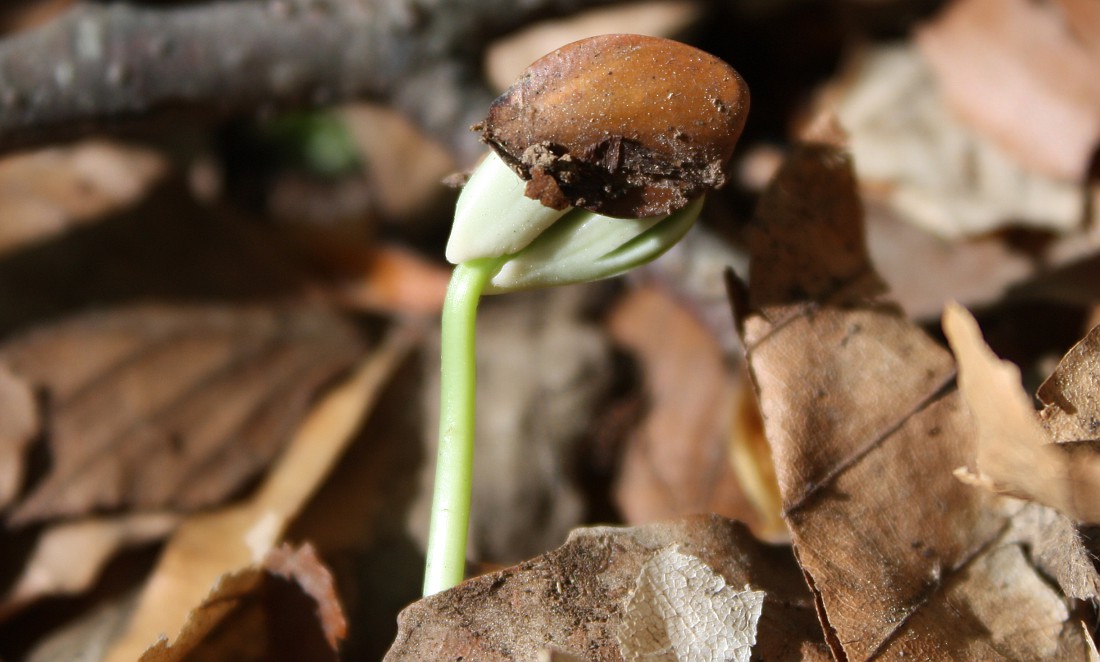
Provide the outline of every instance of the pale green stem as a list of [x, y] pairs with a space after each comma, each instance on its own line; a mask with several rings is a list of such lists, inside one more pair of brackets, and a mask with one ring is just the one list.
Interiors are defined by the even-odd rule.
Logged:
[[423, 593], [427, 596], [453, 587], [463, 580], [471, 498], [474, 442], [476, 369], [475, 362], [475, 333], [476, 313], [480, 297], [495, 268], [500, 264], [500, 258], [470, 260], [458, 265], [452, 275], [445, 300], [442, 317], [440, 432]]

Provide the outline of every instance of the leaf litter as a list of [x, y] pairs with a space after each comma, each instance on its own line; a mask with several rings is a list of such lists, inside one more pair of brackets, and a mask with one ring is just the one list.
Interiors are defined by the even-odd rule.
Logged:
[[[534, 659], [547, 649], [588, 660], [622, 660], [648, 649], [659, 623], [682, 629], [681, 619], [707, 612], [709, 630], [694, 630], [698, 637], [687, 642], [700, 655], [681, 659], [727, 659], [723, 642], [757, 640], [752, 652], [761, 658], [825, 660], [829, 658], [814, 621], [813, 603], [788, 547], [771, 547], [756, 540], [744, 526], [712, 514], [629, 528], [599, 527], [575, 530], [563, 547], [502, 571], [467, 580], [460, 586], [416, 602], [400, 614], [398, 638], [385, 659], [390, 662], [455, 658], [486, 660]], [[650, 591], [650, 576], [665, 573], [669, 591], [659, 617], [649, 612], [656, 597]], [[758, 622], [753, 623], [758, 598], [744, 593], [763, 593]], [[655, 659], [676, 659], [671, 652]], [[690, 575], [701, 581], [683, 582]]]
[[1093, 524], [1100, 523], [1100, 510], [1097, 505], [1100, 494], [1100, 454], [1097, 447], [1096, 365], [1099, 332], [1095, 328], [1067, 354], [1037, 392], [1045, 407], [1037, 414], [1021, 385], [1019, 369], [1015, 365], [997, 358], [983, 341], [976, 321], [961, 307], [952, 304], [944, 313], [944, 329], [960, 364], [960, 389], [974, 417], [978, 432], [978, 447], [973, 469], [960, 468], [958, 476], [967, 482], [1049, 506], [1079, 522]]
[[[541, 404], [566, 387], [509, 388], [508, 365], [492, 398], [506, 411], [513, 392], [528, 394], [511, 412], [523, 421], [499, 438], [523, 437], [521, 449], [482, 455], [490, 500], [501, 514], [526, 483], [538, 484], [539, 499], [561, 509], [548, 528], [538, 507], [522, 509], [497, 533], [492, 513], [482, 517], [487, 556], [509, 558], [509, 540], [529, 542], [523, 556], [553, 545], [584, 514], [572, 472], [598, 454], [607, 477], [624, 468], [636, 491], [618, 505], [629, 521], [729, 505], [728, 514], [743, 517], [739, 488], [761, 505], [777, 494], [795, 545], [764, 546], [739, 526], [711, 517], [623, 530], [579, 530], [562, 548], [408, 608], [394, 656], [435, 660], [445, 650], [487, 659], [624, 659], [643, 638], [622, 635], [630, 607], [652, 593], [654, 567], [668, 577], [694, 577], [726, 598], [743, 587], [763, 597], [756, 626], [735, 631], [742, 642], [754, 631], [753, 658], [808, 659], [892, 657], [901, 652], [939, 659], [1095, 657], [1089, 632], [1099, 583], [1076, 523], [1044, 502], [1081, 514], [1074, 485], [1086, 485], [1094, 441], [1091, 339], [1070, 352], [1040, 393], [1039, 427], [1021, 424], [986, 450], [982, 417], [956, 387], [955, 362], [891, 305], [895, 296], [910, 315], [930, 318], [948, 295], [974, 307], [1017, 298], [1056, 298], [1091, 307], [1096, 240], [1077, 231], [1090, 202], [1077, 180], [1083, 153], [1092, 136], [1087, 99], [1066, 92], [1094, 88], [1094, 81], [1042, 72], [1064, 54], [1073, 72], [1098, 41], [1085, 2], [1003, 3], [957, 0], [925, 24], [916, 46], [865, 49], [841, 83], [848, 114], [841, 113], [867, 207], [896, 226], [910, 219], [962, 243], [870, 220], [875, 260], [892, 293], [873, 275], [854, 219], [862, 213], [839, 152], [796, 150], [751, 227], [753, 268], [739, 308], [763, 418], [744, 387], [727, 388], [736, 368], [694, 324], [701, 310], [690, 291], [626, 285], [601, 330], [586, 318], [576, 336], [547, 329], [542, 339], [512, 348], [510, 363], [526, 362], [552, 344], [562, 356], [581, 347], [588, 363], [548, 366], [567, 376], [609, 363], [598, 334], [610, 328], [636, 369], [625, 413], [605, 397], [605, 373], [571, 394], [584, 412]], [[13, 238], [0, 268], [6, 304], [1, 324], [6, 338], [78, 328], [96, 351], [68, 359], [77, 370], [38, 381], [0, 372], [0, 407], [4, 407], [0, 495], [9, 495], [9, 515], [48, 480], [41, 453], [51, 443], [57, 391], [106, 351], [92, 324], [141, 309], [229, 313], [269, 315], [272, 294], [282, 314], [319, 292], [343, 306], [401, 318], [435, 313], [444, 278], [440, 267], [403, 242], [434, 235], [441, 213], [385, 224], [400, 239], [305, 256], [314, 263], [349, 256], [326, 282], [304, 282], [299, 247], [286, 252], [215, 201], [216, 189], [199, 205], [151, 152], [78, 147], [9, 161], [0, 171], [0, 242]], [[336, 655], [322, 625], [337, 625], [342, 602], [353, 639], [373, 630], [354, 609], [395, 600], [391, 587], [420, 562], [417, 546], [404, 535], [414, 467], [420, 455], [414, 424], [354, 444], [350, 461], [368, 464], [299, 478], [323, 496], [298, 498], [297, 517], [228, 516], [253, 504], [223, 505], [264, 479], [262, 461], [246, 479], [229, 455], [205, 503], [165, 484], [158, 496], [137, 490], [116, 499], [103, 496], [25, 520], [12, 546], [29, 566], [13, 609], [54, 591], [89, 591], [94, 606], [35, 649], [36, 660], [95, 651], [138, 604], [133, 591], [105, 599], [95, 578], [118, 545], [141, 544], [181, 525], [164, 559], [174, 558], [196, 522], [208, 522], [185, 566], [203, 575], [178, 603], [140, 603], [137, 616], [164, 608], [175, 617], [156, 659], [331, 659]], [[959, 482], [950, 472], [992, 455], [1003, 461], [1020, 442], [1040, 444], [1072, 485], [1038, 486], [1031, 503]], [[414, 150], [397, 147], [367, 158], [381, 185], [372, 213], [402, 217], [440, 192], [430, 186], [446, 155], [427, 152], [431, 167], [386, 164]], [[1031, 109], [1074, 103], [1086, 121], [1052, 127], [1059, 138], [1038, 151], [1019, 148], [1049, 125], [1029, 120]], [[546, 320], [517, 300], [500, 302], [498, 337]], [[1037, 420], [1017, 378], [988, 416]], [[648, 435], [648, 464], [665, 484], [664, 498], [620, 460]], [[538, 410], [582, 432], [581, 440], [545, 448]], [[419, 393], [397, 389], [378, 402], [399, 418], [419, 418]], [[978, 47], [999, 50], [1006, 75], [972, 81]], [[1052, 249], [1021, 248], [1004, 228], [1024, 224], [1040, 229]], [[785, 31], [800, 2], [773, 9], [730, 10], [739, 22], [753, 15], [779, 17]], [[710, 596], [688, 592], [667, 621], [670, 627]], [[997, 84], [1008, 77], [1034, 86], [1008, 105]], [[669, 375], [665, 354], [695, 358], [700, 370]], [[74, 564], [49, 551], [78, 545], [88, 553]], [[534, 465], [509, 483], [497, 462]], [[721, 233], [738, 217], [715, 196]], [[317, 557], [301, 546], [275, 548], [279, 539], [316, 541]], [[1044, 274], [1067, 251], [1084, 262]], [[356, 137], [367, 148], [389, 129], [377, 127]], [[995, 33], [1023, 16], [1037, 29]], [[1009, 13], [998, 21], [971, 20], [996, 6]], [[770, 92], [757, 74], [752, 82], [764, 109]], [[70, 636], [67, 654], [51, 656], [49, 644]], [[369, 115], [350, 108], [343, 116], [364, 128]], [[363, 346], [353, 337], [342, 369], [341, 375]], [[327, 352], [325, 331], [302, 343]], [[336, 337], [347, 320], [326, 310]], [[914, 3], [876, 3], [885, 15]], [[190, 305], [211, 299], [261, 305]], [[75, 302], [100, 314], [72, 315]], [[1045, 53], [1020, 58], [1043, 39]], [[345, 660], [364, 649], [345, 646]], [[662, 336], [665, 321], [680, 331]]]
[[741, 520], [757, 531], [766, 519], [758, 514], [737, 479], [731, 457], [731, 421], [737, 415], [752, 415], [737, 410], [740, 381], [735, 367], [728, 365], [717, 340], [691, 312], [657, 287], [642, 287], [624, 296], [610, 313], [608, 328], [612, 338], [633, 354], [645, 379], [645, 410], [638, 425], [628, 433], [615, 485], [615, 500], [627, 524], [642, 524], [705, 511]]
[[149, 306], [95, 313], [36, 330], [0, 346], [0, 354], [13, 371], [46, 397], [42, 425], [48, 429], [50, 468], [12, 508], [7, 521], [15, 526], [56, 518], [77, 516], [125, 507], [136, 510], [172, 509], [184, 512], [216, 504], [239, 492], [278, 452], [315, 391], [348, 365], [362, 349], [354, 330], [336, 316], [308, 307], [296, 309]]
[[157, 567], [143, 591], [136, 614], [125, 633], [113, 645], [105, 660], [146, 659], [141, 655], [159, 637], [172, 636], [147, 653], [150, 660], [179, 659], [200, 639], [188, 630], [180, 650], [172, 651], [170, 657], [163, 657], [175, 644], [175, 634], [197, 619], [200, 630], [209, 630], [231, 607], [219, 598], [210, 599], [214, 611], [198, 606], [212, 589], [219, 596], [219, 582], [246, 583], [245, 588], [227, 589], [231, 595], [248, 592], [247, 583], [256, 580], [255, 565], [270, 566], [270, 554], [291, 518], [299, 511], [333, 467], [382, 388], [413, 342], [413, 332], [407, 327], [398, 327], [381, 346], [364, 358], [349, 377], [321, 399], [297, 429], [287, 449], [255, 495], [240, 504], [223, 510], [195, 515], [183, 522], [168, 542]]
[[[954, 385], [955, 369], [950, 355], [890, 304], [866, 256], [861, 227], [862, 212], [849, 158], [835, 147], [808, 144], [794, 153], [765, 193], [751, 229], [749, 286], [740, 285], [738, 316], [775, 461], [785, 515], [800, 564], [817, 600], [820, 616], [834, 654], [847, 659], [909, 655], [932, 658], [985, 659], [992, 656], [1082, 658], [1087, 644], [1064, 598], [1049, 587], [1022, 547], [1006, 537], [1017, 505], [959, 483], [950, 473], [977, 452], [972, 420]], [[1014, 604], [1010, 616], [1002, 609], [1005, 598]]]

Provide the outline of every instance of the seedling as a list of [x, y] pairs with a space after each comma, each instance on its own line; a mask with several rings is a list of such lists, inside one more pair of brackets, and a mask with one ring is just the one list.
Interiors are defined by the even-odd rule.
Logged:
[[459, 198], [446, 254], [454, 269], [443, 310], [440, 437], [423, 594], [430, 595], [458, 584], [463, 578], [472, 484], [475, 401], [475, 318], [480, 296], [612, 277], [656, 258], [681, 239], [699, 215], [705, 191], [725, 184], [724, 170], [743, 127], [748, 106], [748, 89], [733, 68], [713, 56], [675, 41], [634, 35], [606, 35], [572, 43], [538, 60], [493, 105], [481, 130], [492, 151], [470, 177]]

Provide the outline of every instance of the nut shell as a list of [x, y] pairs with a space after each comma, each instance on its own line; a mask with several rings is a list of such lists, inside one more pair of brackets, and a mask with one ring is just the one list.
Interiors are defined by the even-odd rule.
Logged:
[[704, 191], [725, 184], [725, 168], [743, 128], [749, 105], [748, 87], [734, 69], [716, 57], [676, 41], [653, 37], [620, 34], [592, 37], [562, 47], [533, 63], [513, 86], [494, 102], [482, 128], [484, 140], [528, 183], [524, 194], [556, 209], [578, 206], [609, 216], [637, 218], [666, 214], [681, 208]]

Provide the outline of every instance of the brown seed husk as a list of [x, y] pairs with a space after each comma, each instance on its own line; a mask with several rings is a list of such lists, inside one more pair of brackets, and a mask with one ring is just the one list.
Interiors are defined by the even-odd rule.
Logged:
[[574, 42], [539, 59], [491, 106], [488, 118], [481, 127], [483, 138], [527, 182], [526, 195], [558, 210], [573, 205], [614, 217], [645, 217], [671, 213], [705, 191], [725, 184], [725, 168], [743, 128], [749, 105], [748, 87], [732, 67], [710, 54], [672, 40], [636, 35], [603, 35]]

